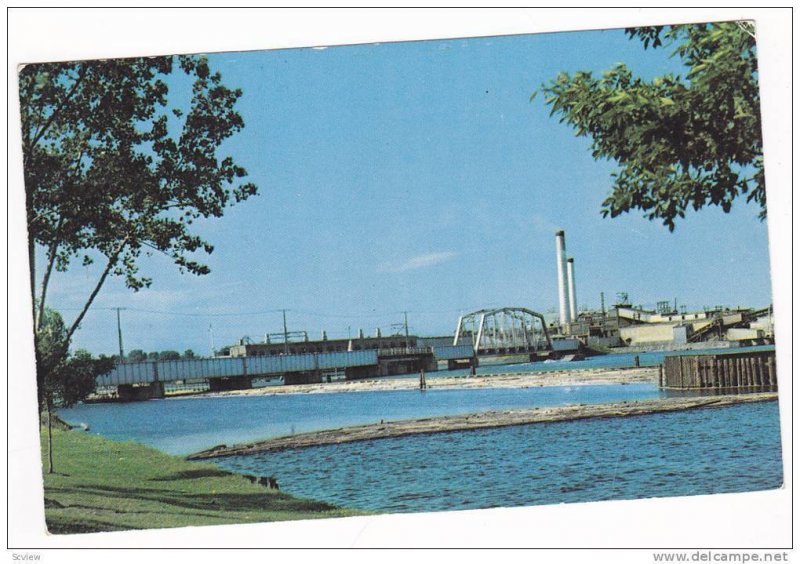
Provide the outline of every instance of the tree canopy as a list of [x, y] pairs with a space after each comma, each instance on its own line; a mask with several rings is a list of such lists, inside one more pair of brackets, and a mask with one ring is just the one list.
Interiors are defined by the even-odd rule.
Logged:
[[591, 137], [591, 152], [596, 159], [612, 159], [620, 168], [613, 176], [613, 188], [601, 206], [603, 215], [613, 217], [634, 209], [642, 210], [648, 219], [659, 219], [672, 231], [676, 220], [690, 208], [698, 210], [708, 205], [719, 205], [727, 213], [736, 198], [742, 195], [761, 206], [759, 217], [766, 218], [766, 200], [763, 165], [757, 65], [754, 26], [746, 21], [724, 23], [647, 27], [626, 30], [628, 37], [642, 41], [644, 49], [670, 47], [687, 69], [686, 75], [666, 74], [649, 81], [636, 77], [622, 62], [595, 79], [590, 72], [562, 73], [541, 88], [552, 114], [575, 128], [576, 135]]
[[[109, 275], [122, 276], [130, 289], [137, 290], [149, 285], [152, 280], [139, 272], [138, 260], [142, 253], [158, 252], [167, 256], [183, 271], [199, 275], [209, 273], [208, 267], [197, 259], [197, 253], [211, 253], [214, 247], [189, 229], [195, 219], [222, 216], [227, 205], [244, 200], [258, 191], [252, 183], [243, 181], [248, 173], [231, 158], [216, 155], [222, 143], [245, 125], [234, 107], [242, 91], [224, 86], [220, 73], [212, 72], [205, 57], [183, 56], [35, 64], [24, 66], [19, 73], [20, 103], [31, 275], [38, 362], [41, 366], [38, 343], [47, 304], [47, 290], [53, 270], [65, 271], [75, 258], [87, 265], [99, 259], [101, 267], [97, 282], [88, 289], [83, 309], [66, 329], [59, 353], [65, 356], [71, 338]], [[183, 100], [169, 90], [170, 77], [178, 67], [191, 84], [191, 93]], [[37, 248], [46, 255], [40, 286], [35, 271]]]
[[171, 350], [161, 351], [158, 356], [159, 360], [180, 360], [181, 356], [179, 352]]
[[41, 391], [41, 401], [48, 405], [55, 403], [66, 408], [84, 399], [95, 390], [96, 378], [110, 371], [115, 365], [115, 358], [103, 356], [94, 359], [88, 351], [81, 350], [65, 355], [61, 354], [66, 336], [66, 327], [59, 312], [45, 307], [42, 326], [38, 341], [41, 359], [48, 367]]
[[141, 349], [132, 349], [127, 355], [127, 360], [133, 362], [142, 362], [147, 360], [147, 354]]

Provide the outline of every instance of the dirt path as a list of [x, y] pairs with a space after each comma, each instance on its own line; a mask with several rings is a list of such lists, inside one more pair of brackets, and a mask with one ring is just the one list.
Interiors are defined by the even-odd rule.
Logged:
[[348, 427], [338, 429], [306, 433], [276, 438], [249, 444], [229, 446], [223, 445], [191, 455], [186, 458], [193, 460], [315, 446], [335, 444], [412, 435], [502, 427], [507, 426], [603, 417], [616, 417], [640, 415], [708, 407], [719, 407], [748, 402], [777, 400], [777, 392], [741, 395], [710, 396], [693, 398], [675, 398], [603, 404], [596, 404], [513, 410], [493, 411], [473, 414], [427, 418]]

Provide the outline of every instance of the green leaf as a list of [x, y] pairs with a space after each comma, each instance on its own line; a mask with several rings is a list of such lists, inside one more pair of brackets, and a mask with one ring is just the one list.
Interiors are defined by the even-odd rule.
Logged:
[[734, 23], [708, 25], [679, 25], [662, 28], [650, 27], [625, 30], [630, 37], [642, 40], [643, 46], [661, 46], [661, 38], [674, 45], [674, 52], [685, 68], [684, 74], [667, 74], [646, 80], [635, 76], [622, 62], [602, 73], [602, 78], [594, 80], [589, 72], [560, 73], [547, 92], [545, 103], [561, 122], [569, 124], [577, 136], [591, 136], [590, 151], [594, 158], [615, 161], [619, 168], [611, 179], [612, 195], [603, 202], [604, 215], [612, 217], [638, 208], [649, 219], [659, 218], [671, 231], [689, 206], [698, 210], [712, 202], [729, 210], [734, 199], [748, 190], [745, 201], [749, 198], [762, 208], [758, 216], [765, 216], [766, 204], [763, 171], [761, 163], [762, 148], [757, 68], [753, 38]]

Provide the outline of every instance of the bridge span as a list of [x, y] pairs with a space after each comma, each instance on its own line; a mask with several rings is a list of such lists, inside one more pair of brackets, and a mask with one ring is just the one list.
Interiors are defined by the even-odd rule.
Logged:
[[467, 339], [471, 342], [475, 356], [522, 354], [529, 354], [532, 360], [553, 350], [553, 345], [547, 330], [547, 326], [543, 315], [529, 309], [517, 307], [505, 307], [494, 309], [482, 309], [459, 316], [453, 345], [457, 345]]
[[452, 346], [437, 345], [320, 353], [294, 354], [281, 354], [265, 356], [241, 356], [222, 358], [138, 362], [117, 364], [108, 374], [97, 377], [96, 382], [99, 387], [116, 387], [118, 398], [122, 400], [135, 400], [164, 397], [164, 383], [184, 381], [207, 380], [211, 391], [251, 388], [253, 379], [259, 378], [282, 376], [286, 384], [296, 384], [320, 382], [333, 375], [341, 376], [343, 372], [345, 379], [357, 379], [383, 375], [391, 367], [404, 367], [410, 371], [422, 369], [433, 371], [437, 369], [439, 361], [450, 361], [472, 357], [472, 347], [468, 345]]

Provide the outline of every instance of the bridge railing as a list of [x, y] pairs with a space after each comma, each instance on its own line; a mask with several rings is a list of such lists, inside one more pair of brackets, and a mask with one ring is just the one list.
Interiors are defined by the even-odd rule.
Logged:
[[387, 348], [377, 349], [377, 356], [380, 357], [401, 356], [418, 355], [424, 355], [433, 354], [433, 347], [399, 347], [395, 348]]

